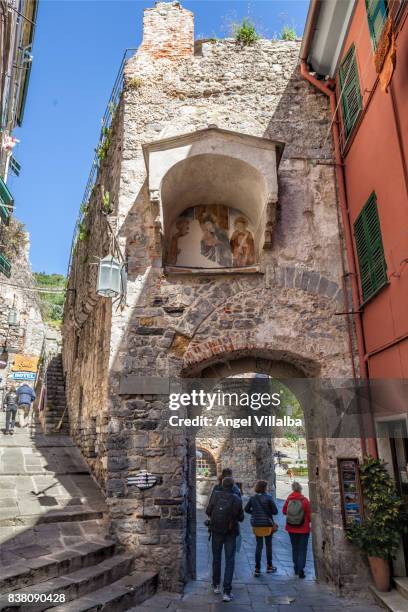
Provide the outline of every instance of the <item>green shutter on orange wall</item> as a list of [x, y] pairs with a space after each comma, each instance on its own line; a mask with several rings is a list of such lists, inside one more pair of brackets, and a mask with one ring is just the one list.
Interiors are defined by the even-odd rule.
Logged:
[[366, 5], [367, 15], [370, 33], [374, 49], [376, 50], [380, 39], [384, 23], [387, 18], [387, 13], [388, 13], [386, 0], [366, 0]]
[[359, 116], [362, 107], [360, 86], [354, 44], [348, 51], [341, 64], [339, 73], [340, 79], [342, 108], [343, 112], [344, 130], [346, 139], [350, 134]]
[[364, 302], [377, 293], [388, 281], [386, 264], [382, 240], [376, 196], [373, 191], [354, 224], [354, 233], [360, 271], [360, 276], [363, 300]]

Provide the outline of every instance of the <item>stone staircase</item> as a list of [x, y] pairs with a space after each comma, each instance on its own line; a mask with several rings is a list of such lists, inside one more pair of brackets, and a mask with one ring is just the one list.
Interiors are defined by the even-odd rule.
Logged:
[[388, 592], [381, 592], [373, 587], [371, 589], [377, 600], [384, 608], [392, 612], [408, 612], [408, 577], [393, 577], [394, 588]]
[[69, 426], [68, 413], [66, 409], [65, 388], [65, 383], [63, 371], [62, 358], [60, 353], [51, 358], [46, 371], [46, 404], [41, 419], [44, 432], [48, 434], [53, 432], [63, 434], [69, 434]]
[[[103, 494], [92, 478], [87, 465], [79, 451], [70, 438], [61, 434], [45, 435], [37, 423], [29, 429], [16, 428], [14, 436], [0, 436], [0, 610], [38, 611], [51, 609], [55, 611], [110, 610], [127, 610], [140, 604], [156, 592], [157, 576], [154, 572], [135, 572], [135, 558], [117, 545], [109, 536], [106, 504]], [[4, 421], [4, 413], [0, 413], [0, 429]]]

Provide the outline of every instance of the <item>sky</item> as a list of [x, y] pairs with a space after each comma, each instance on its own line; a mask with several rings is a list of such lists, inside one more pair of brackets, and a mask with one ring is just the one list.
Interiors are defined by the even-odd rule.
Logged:
[[[19, 177], [10, 176], [8, 185], [15, 199], [15, 216], [24, 222], [30, 235], [32, 270], [37, 272], [66, 274], [73, 230], [99, 135], [102, 117], [125, 49], [139, 46], [141, 42], [143, 9], [154, 5], [153, 0], [40, 0], [33, 52], [32, 69], [23, 125], [14, 134], [21, 141], [14, 150], [14, 155], [23, 168]], [[287, 24], [295, 28], [298, 34], [302, 34], [309, 0], [288, 0], [224, 1], [212, 0], [190, 1], [186, 0], [181, 4], [195, 14], [195, 38], [216, 36], [222, 38], [230, 35], [230, 24], [249, 16], [262, 36], [272, 38]]]

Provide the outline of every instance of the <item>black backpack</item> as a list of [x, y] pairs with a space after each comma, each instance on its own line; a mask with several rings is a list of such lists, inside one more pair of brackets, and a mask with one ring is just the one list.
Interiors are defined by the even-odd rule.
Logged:
[[234, 494], [227, 492], [216, 492], [214, 496], [213, 507], [211, 515], [211, 530], [215, 533], [227, 533], [232, 531], [235, 523], [233, 514], [234, 498]]

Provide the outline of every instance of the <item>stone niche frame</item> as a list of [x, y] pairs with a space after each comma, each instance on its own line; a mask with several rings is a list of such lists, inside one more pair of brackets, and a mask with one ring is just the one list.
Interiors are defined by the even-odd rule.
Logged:
[[284, 148], [284, 143], [215, 127], [208, 128], [144, 144], [143, 151], [147, 172], [149, 197], [154, 224], [156, 249], [155, 256], [168, 273], [201, 272], [218, 274], [222, 272], [256, 272], [260, 269], [256, 264], [245, 268], [202, 268], [166, 265], [166, 239], [174, 221], [187, 208], [200, 204], [221, 204], [238, 209], [247, 216], [254, 226], [258, 260], [262, 249], [271, 249], [278, 201], [278, 185], [277, 172]]

